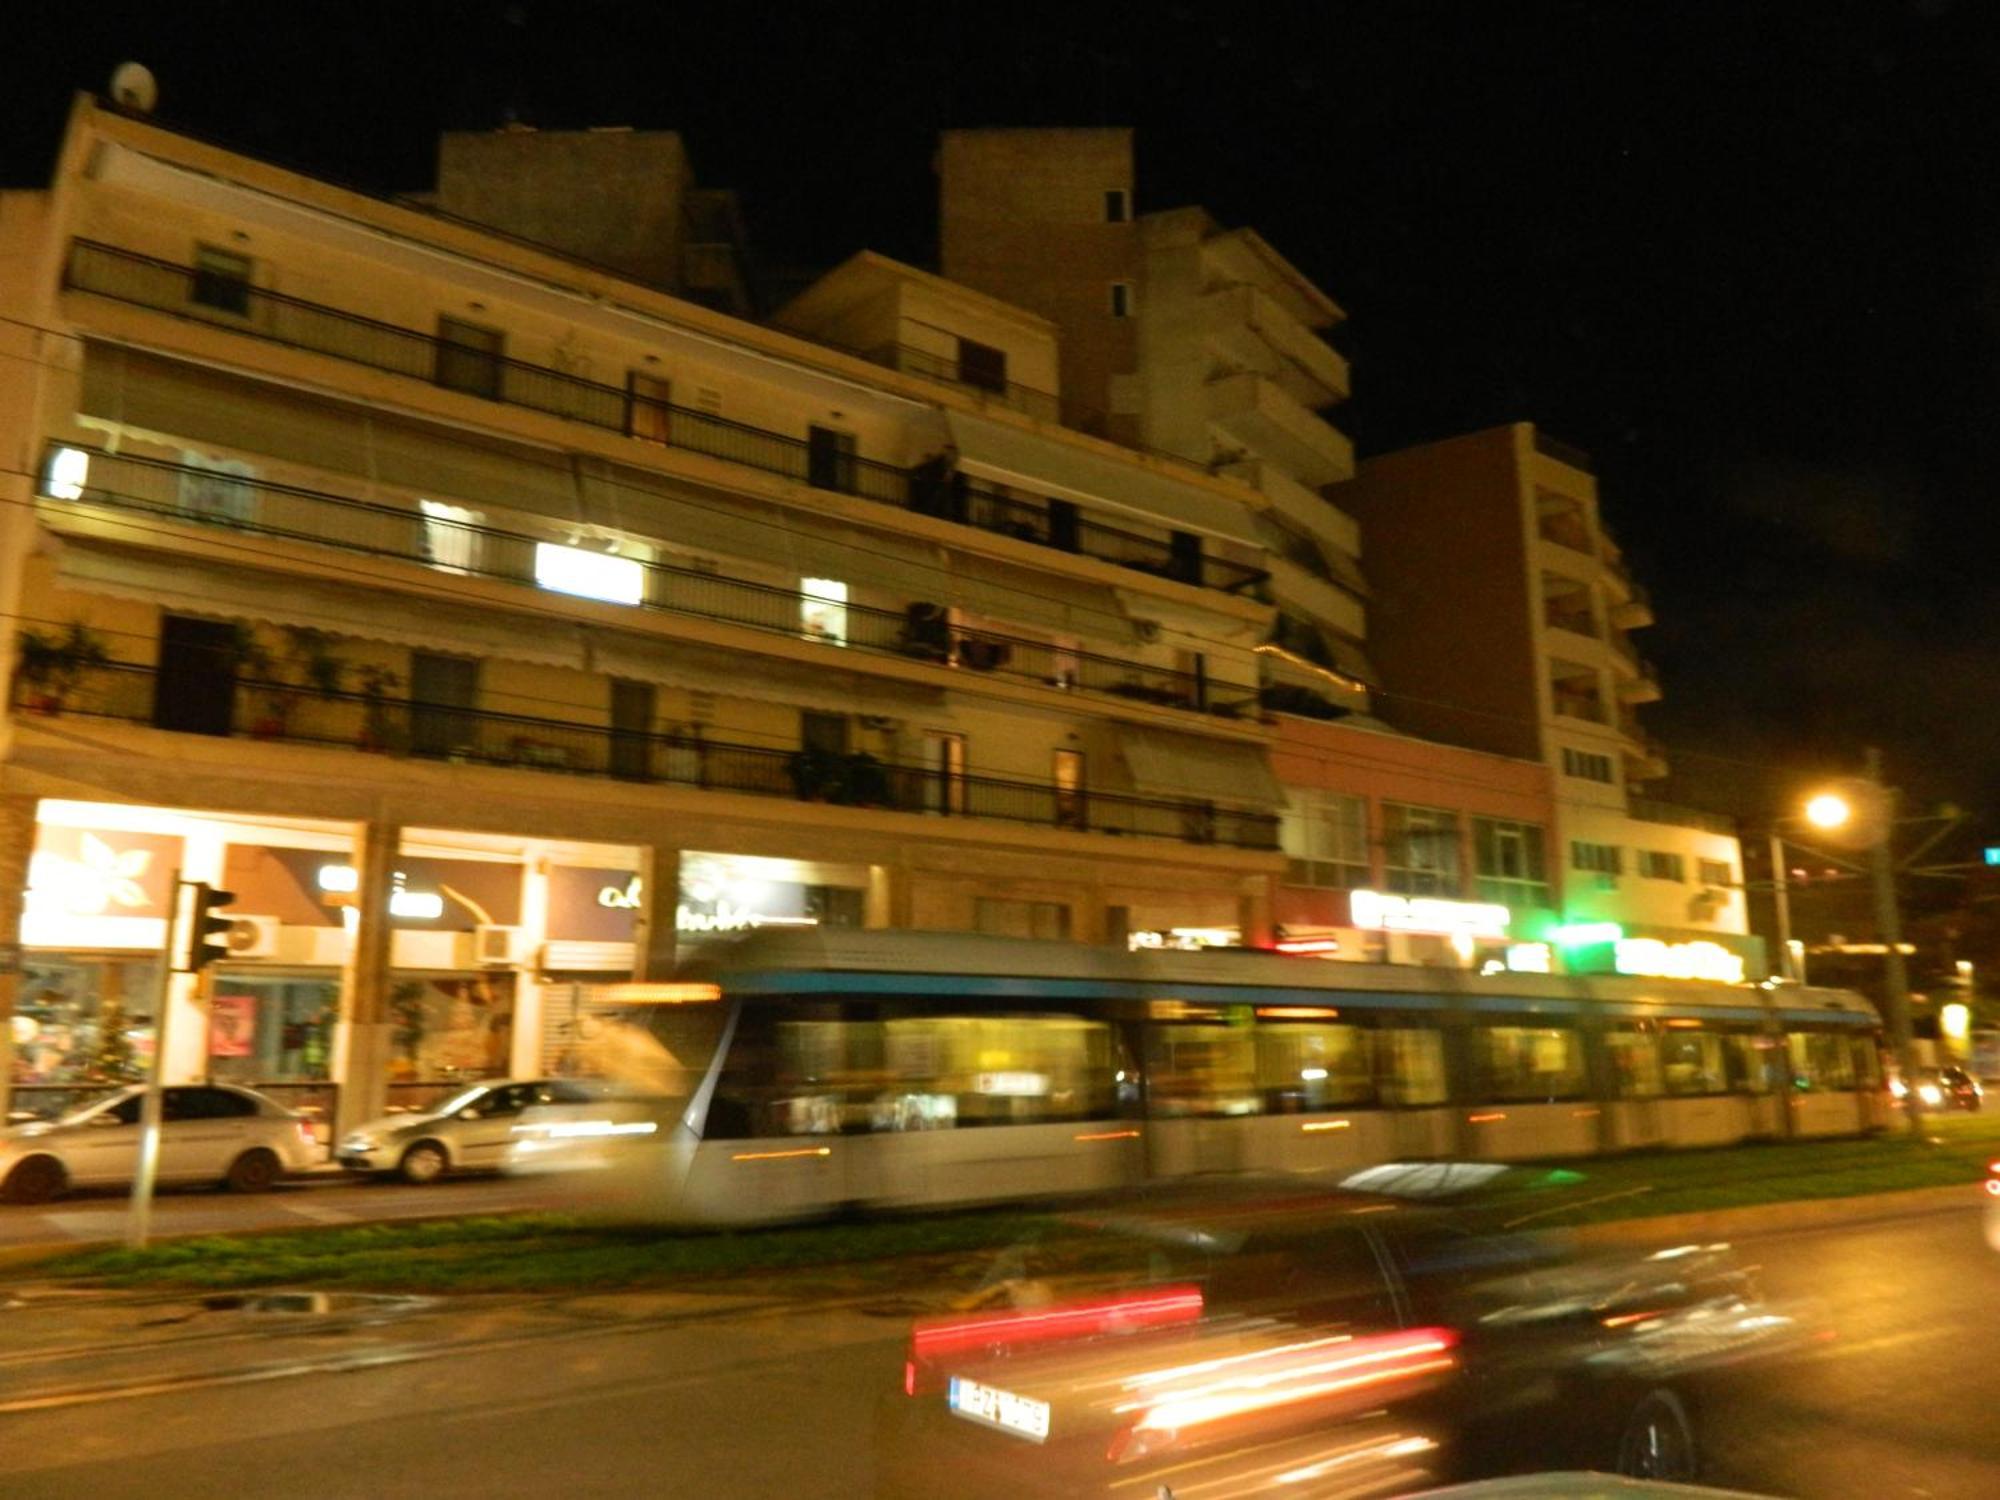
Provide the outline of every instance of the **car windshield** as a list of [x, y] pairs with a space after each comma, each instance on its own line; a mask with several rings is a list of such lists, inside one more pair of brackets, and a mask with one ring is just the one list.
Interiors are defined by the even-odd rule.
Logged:
[[64, 1124], [75, 1123], [92, 1114], [109, 1102], [123, 1097], [127, 1091], [121, 1088], [94, 1092], [79, 1102], [75, 1103], [57, 1117], [57, 1123]]
[[425, 1113], [437, 1116], [449, 1116], [475, 1103], [484, 1097], [490, 1090], [488, 1085], [481, 1084], [467, 1088], [438, 1104]]

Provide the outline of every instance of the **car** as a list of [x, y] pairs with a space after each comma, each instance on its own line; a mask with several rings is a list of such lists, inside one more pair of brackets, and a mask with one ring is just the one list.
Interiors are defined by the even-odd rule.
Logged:
[[1562, 1463], [1648, 1479], [1690, 1480], [1701, 1470], [1701, 1408], [1735, 1379], [1808, 1342], [1813, 1319], [1766, 1303], [1726, 1245], [1578, 1257], [1553, 1239], [1507, 1227], [1512, 1218], [1546, 1212], [1551, 1196], [1516, 1185], [1549, 1177], [1485, 1164], [1435, 1164], [1367, 1172], [1340, 1189], [1259, 1179], [1168, 1189], [1054, 1216], [1053, 1230], [1001, 1252], [950, 1310], [913, 1324], [901, 1395], [885, 1395], [878, 1410], [877, 1469], [884, 1497], [933, 1495], [936, 1474], [952, 1473], [954, 1497], [1184, 1493], [1372, 1495]]
[[568, 1078], [492, 1080], [468, 1086], [426, 1112], [384, 1116], [358, 1126], [339, 1141], [333, 1157], [340, 1167], [357, 1174], [394, 1175], [411, 1184], [428, 1184], [451, 1172], [498, 1171], [504, 1166], [515, 1128], [525, 1112], [540, 1106], [584, 1103], [601, 1096], [602, 1086], [587, 1080]]
[[[319, 1152], [313, 1125], [307, 1118], [250, 1089], [229, 1085], [174, 1085], [163, 1089], [158, 1181], [162, 1184], [215, 1183], [243, 1192], [266, 1190], [283, 1177], [309, 1170]], [[54, 1120], [28, 1123], [0, 1131], [0, 1196], [11, 1202], [45, 1202], [72, 1187], [115, 1186], [131, 1182], [138, 1158], [144, 1088], [132, 1085], [84, 1102]]]
[[[1956, 1066], [1919, 1069], [1915, 1075], [1918, 1097], [1924, 1107], [1933, 1110], [1959, 1110], [1978, 1113], [1983, 1103], [1983, 1087], [1966, 1069]], [[1899, 1100], [1907, 1097], [1908, 1087], [1900, 1077], [1892, 1075], [1888, 1083], [1892, 1095]]]

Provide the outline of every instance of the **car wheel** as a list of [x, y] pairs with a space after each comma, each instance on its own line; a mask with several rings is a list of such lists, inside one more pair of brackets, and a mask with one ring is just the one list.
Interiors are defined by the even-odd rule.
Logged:
[[1684, 1403], [1673, 1391], [1661, 1388], [1649, 1392], [1632, 1407], [1619, 1438], [1615, 1472], [1626, 1477], [1685, 1482], [1694, 1480], [1698, 1475], [1699, 1455], [1694, 1424]]
[[448, 1168], [449, 1162], [443, 1147], [434, 1141], [421, 1141], [408, 1148], [400, 1160], [399, 1173], [405, 1182], [415, 1185], [425, 1185], [437, 1181]]
[[263, 1192], [272, 1188], [281, 1174], [282, 1166], [277, 1155], [268, 1149], [259, 1148], [242, 1153], [231, 1165], [224, 1179], [224, 1187], [233, 1192], [244, 1193]]
[[0, 1194], [8, 1201], [18, 1203], [42, 1203], [57, 1197], [67, 1185], [66, 1173], [60, 1162], [49, 1156], [36, 1156], [20, 1162], [9, 1175]]

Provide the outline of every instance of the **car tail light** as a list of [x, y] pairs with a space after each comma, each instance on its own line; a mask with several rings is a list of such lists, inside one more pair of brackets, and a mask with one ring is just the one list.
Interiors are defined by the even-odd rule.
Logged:
[[315, 1128], [312, 1121], [302, 1118], [295, 1123], [302, 1144], [309, 1149], [315, 1149], [318, 1143]]
[[992, 1350], [1188, 1323], [1200, 1319], [1203, 1306], [1203, 1291], [1195, 1285], [1174, 1285], [1133, 1293], [1053, 1304], [1042, 1307], [921, 1320], [914, 1325], [905, 1373], [905, 1394], [916, 1395], [919, 1367], [947, 1355], [975, 1350]]

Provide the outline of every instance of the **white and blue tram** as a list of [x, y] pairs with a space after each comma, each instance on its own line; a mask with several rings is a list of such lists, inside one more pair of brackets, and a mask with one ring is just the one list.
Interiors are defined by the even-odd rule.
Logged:
[[692, 962], [669, 992], [711, 1003], [646, 1006], [645, 1022], [683, 1067], [684, 1091], [654, 1146], [664, 1150], [674, 1219], [737, 1224], [807, 1217], [846, 1206], [936, 1207], [1108, 1189], [1150, 1178], [1220, 1171], [1338, 1172], [1409, 1158], [1531, 1160], [1638, 1149], [1867, 1132], [1887, 1122], [1874, 1009], [1852, 992], [1627, 978], [1587, 978], [1351, 964], [1238, 951], [1140, 953], [973, 935], [816, 929], [759, 932]]

